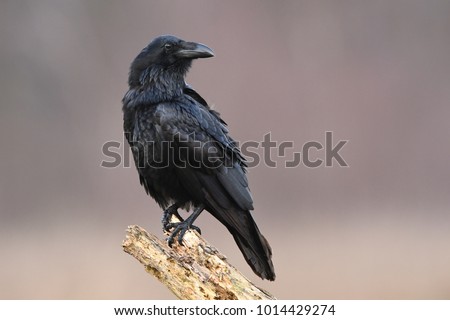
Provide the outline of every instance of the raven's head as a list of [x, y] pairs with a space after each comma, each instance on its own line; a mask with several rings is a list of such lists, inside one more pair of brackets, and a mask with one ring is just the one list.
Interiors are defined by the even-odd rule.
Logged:
[[213, 57], [214, 55], [213, 51], [205, 45], [198, 43], [184, 41], [174, 36], [164, 35], [156, 38], [146, 47], [138, 55], [131, 64], [129, 80], [130, 87], [144, 85], [154, 77], [161, 75], [163, 73], [169, 73], [173, 76], [179, 76], [184, 77], [190, 66], [193, 59]]

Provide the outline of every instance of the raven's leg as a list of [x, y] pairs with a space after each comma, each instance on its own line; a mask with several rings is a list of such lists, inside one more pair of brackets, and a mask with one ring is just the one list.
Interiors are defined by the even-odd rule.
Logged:
[[162, 219], [163, 229], [165, 231], [169, 231], [169, 229], [173, 226], [170, 226], [170, 221], [173, 215], [174, 215], [181, 221], [183, 221], [183, 219], [180, 215], [177, 210], [182, 205], [179, 203], [175, 203], [164, 210]]
[[200, 229], [196, 226], [192, 225], [195, 220], [200, 214], [204, 209], [206, 207], [203, 205], [199, 205], [201, 206], [196, 207], [191, 215], [185, 220], [181, 222], [177, 223], [171, 223], [169, 224], [169, 228], [173, 227], [175, 228], [171, 235], [169, 236], [168, 241], [169, 246], [170, 246], [174, 243], [174, 239], [177, 235], [178, 233], [178, 239], [179, 244], [182, 244], [182, 240], [184, 236], [184, 235], [189, 229], [193, 229], [200, 233], [201, 233]]

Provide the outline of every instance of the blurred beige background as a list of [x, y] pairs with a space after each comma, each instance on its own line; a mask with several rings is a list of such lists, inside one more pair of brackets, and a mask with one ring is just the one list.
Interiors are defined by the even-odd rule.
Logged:
[[278, 280], [272, 283], [259, 280], [248, 267], [228, 232], [206, 212], [198, 220], [204, 235], [252, 280], [282, 299], [450, 299], [450, 127], [450, 2], [410, 0], [360, 1], [66, 1], [1, 0], [0, 7], [0, 139], [1, 143], [0, 210], [0, 299], [163, 299], [174, 298], [167, 289], [145, 274], [142, 267], [120, 249], [126, 225], [138, 224], [163, 237], [160, 223], [161, 211], [144, 192], [134, 168], [102, 169], [102, 145], [108, 141], [122, 141], [121, 99], [125, 92], [129, 63], [155, 35], [170, 34], [211, 46], [217, 57], [195, 62], [187, 80], [222, 113], [235, 139], [261, 141], [264, 134], [271, 131], [274, 141], [293, 141], [298, 152], [304, 143], [313, 140], [324, 143], [325, 131], [332, 131], [336, 140], [350, 140], [340, 153], [350, 167], [284, 168], [282, 158], [273, 157], [280, 164], [276, 169], [261, 165], [250, 170], [249, 177], [255, 201], [255, 220], [272, 245]]

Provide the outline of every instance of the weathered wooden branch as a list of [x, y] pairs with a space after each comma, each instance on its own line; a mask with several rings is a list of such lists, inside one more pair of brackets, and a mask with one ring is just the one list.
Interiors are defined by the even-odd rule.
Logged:
[[123, 249], [144, 265], [146, 271], [154, 276], [174, 293], [179, 299], [210, 299], [231, 300], [235, 299], [242, 300], [276, 299], [271, 294], [257, 287], [226, 261], [226, 257], [208, 243], [196, 231], [190, 230], [186, 233], [183, 239], [183, 246], [176, 243], [170, 248], [166, 241], [162, 241], [139, 226], [134, 225], [128, 227], [126, 237], [123, 243]]

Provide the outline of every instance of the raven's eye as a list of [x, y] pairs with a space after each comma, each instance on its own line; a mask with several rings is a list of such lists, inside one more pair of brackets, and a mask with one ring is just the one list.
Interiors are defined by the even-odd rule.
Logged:
[[166, 51], [170, 51], [172, 48], [173, 47], [172, 44], [171, 44], [168, 43], [164, 45], [164, 47]]

